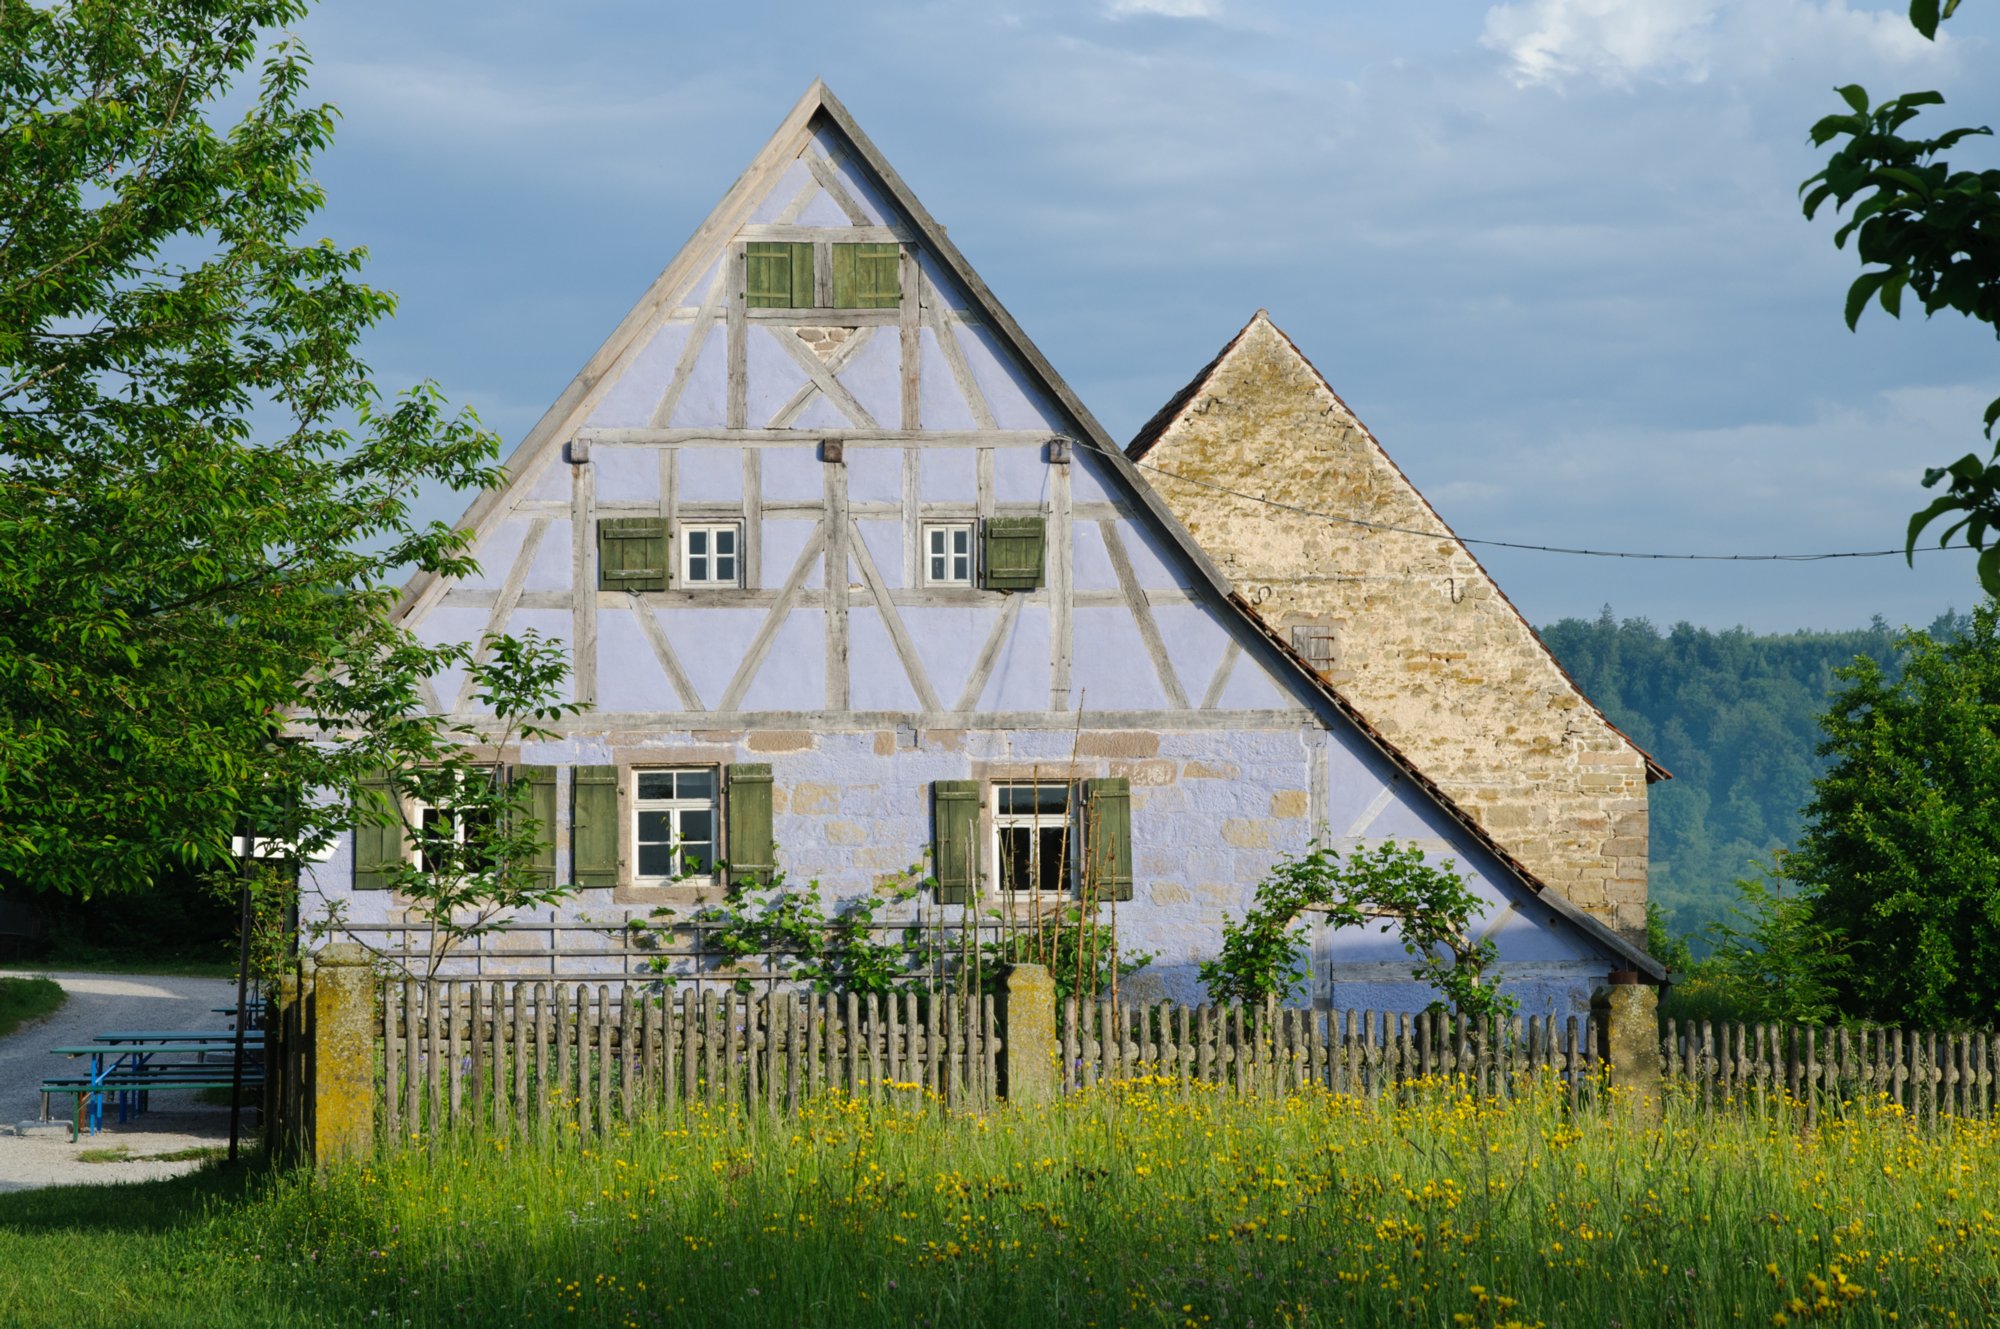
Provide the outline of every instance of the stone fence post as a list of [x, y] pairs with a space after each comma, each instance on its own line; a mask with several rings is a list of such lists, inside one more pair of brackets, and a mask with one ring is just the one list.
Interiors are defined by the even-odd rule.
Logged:
[[1607, 1071], [1610, 1084], [1623, 1092], [1636, 1119], [1656, 1124], [1662, 1117], [1663, 1070], [1658, 1021], [1658, 987], [1638, 983], [1628, 970], [1613, 975], [1610, 984], [1595, 989], [1591, 1003], [1591, 1018], [1596, 1032], [1597, 1052]]
[[374, 1146], [376, 1091], [374, 1068], [377, 986], [368, 951], [356, 943], [336, 943], [321, 949], [312, 976], [309, 997], [309, 1153], [315, 1165], [323, 1167], [333, 1162], [368, 1157]]
[[1059, 1057], [1055, 1015], [1054, 985], [1047, 967], [1037, 964], [1013, 964], [1003, 977], [998, 1012], [1002, 1043], [999, 1062], [1001, 1098], [1016, 1104], [1044, 1104], [1055, 1097], [1057, 1088], [1056, 1073]]

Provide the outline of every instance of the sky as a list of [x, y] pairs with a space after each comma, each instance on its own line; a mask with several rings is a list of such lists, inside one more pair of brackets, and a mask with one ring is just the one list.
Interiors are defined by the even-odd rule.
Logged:
[[[342, 0], [314, 11], [298, 28], [343, 125], [315, 169], [329, 193], [325, 233], [371, 251], [370, 281], [401, 296], [400, 314], [365, 349], [386, 388], [433, 378], [513, 444], [520, 439], [706, 215], [814, 77], [823, 77], [1064, 377], [1117, 439], [1125, 440], [1261, 307], [1268, 309], [1462, 537], [1636, 552], [1791, 553], [1899, 548], [1925, 469], [1980, 449], [1979, 413], [2000, 390], [2000, 341], [1957, 316], [1841, 319], [1856, 260], [1800, 214], [1796, 186], [1824, 163], [1806, 133], [1851, 81], [1878, 96], [1933, 87], [1948, 97], [1918, 127], [2000, 122], [2000, 4], [1973, 0], [1928, 44], [1893, 5], [1860, 0], [1528, 0], [1391, 5], [1350, 0], [899, 0], [851, 4]], [[1481, 548], [1475, 551], [1533, 623], [1598, 613], [1765, 631], [1926, 622], [1977, 597], [1965, 553], [1805, 563], [1640, 562]], [[1956, 157], [1981, 168], [2000, 165], [1993, 140], [1973, 139]], [[463, 498], [429, 495], [425, 514], [454, 518]]]

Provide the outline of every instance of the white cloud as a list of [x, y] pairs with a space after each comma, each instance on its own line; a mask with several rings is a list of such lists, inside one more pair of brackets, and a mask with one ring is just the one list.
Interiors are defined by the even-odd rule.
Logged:
[[1111, 18], [1125, 18], [1143, 15], [1178, 18], [1212, 19], [1220, 16], [1222, 6], [1219, 0], [1107, 0], [1106, 11]]
[[1488, 9], [1480, 43], [1506, 56], [1517, 83], [1559, 85], [1580, 79], [1620, 87], [1641, 80], [1700, 82], [1717, 72], [1762, 73], [1778, 65], [1828, 53], [1899, 65], [1924, 58], [1949, 42], [1945, 36], [1935, 46], [1918, 35], [1899, 10], [1863, 11], [1848, 8], [1846, 0], [1521, 0]]
[[1705, 77], [1712, 29], [1721, 0], [1528, 0], [1524, 3], [1495, 5], [1488, 11], [1481, 43], [1508, 56], [1520, 82], [1551, 83], [1582, 75], [1617, 84], [1637, 74], [1674, 73], [1697, 79]]

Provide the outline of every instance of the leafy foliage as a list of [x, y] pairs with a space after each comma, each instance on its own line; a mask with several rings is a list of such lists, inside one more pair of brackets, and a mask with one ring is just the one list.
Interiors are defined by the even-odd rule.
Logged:
[[244, 820], [289, 841], [301, 862], [344, 826], [347, 790], [368, 767], [397, 767], [431, 743], [439, 722], [422, 705], [423, 679], [469, 659], [463, 647], [426, 647], [391, 625], [389, 579], [407, 569], [466, 571], [468, 534], [410, 517], [418, 487], [479, 488], [498, 479], [496, 440], [427, 384], [385, 403], [358, 354], [359, 338], [393, 311], [395, 299], [359, 280], [365, 251], [302, 238], [323, 201], [311, 161], [329, 143], [335, 113], [305, 99], [306, 53], [271, 33], [305, 14], [303, 0], [79, 0], [53, 5], [0, 0], [0, 340], [0, 879], [81, 896], [143, 887], [169, 865], [217, 866]]
[[[398, 824], [419, 850], [418, 860], [389, 864], [384, 873], [386, 886], [411, 901], [428, 925], [427, 975], [434, 975], [454, 945], [503, 927], [516, 912], [551, 906], [574, 895], [574, 885], [536, 866], [554, 831], [536, 817], [530, 784], [497, 760], [497, 755], [519, 741], [554, 737], [545, 726], [582, 709], [581, 705], [557, 700], [569, 669], [562, 650], [529, 631], [520, 638], [489, 638], [489, 654], [466, 662], [474, 701], [493, 718], [486, 722], [413, 727], [386, 771], [387, 806], [374, 809], [375, 816]], [[321, 929], [338, 929], [342, 914], [330, 902]], [[411, 819], [413, 806], [430, 809], [429, 820]]]
[[1482, 984], [1482, 975], [1496, 957], [1494, 942], [1473, 940], [1470, 929], [1484, 905], [1449, 865], [1430, 865], [1419, 847], [1388, 842], [1353, 852], [1344, 863], [1334, 850], [1315, 841], [1299, 856], [1285, 855], [1258, 886], [1251, 907], [1241, 921], [1225, 921], [1218, 958], [1200, 963], [1199, 973], [1213, 1001], [1258, 1004], [1287, 997], [1306, 973], [1302, 960], [1309, 934], [1299, 920], [1307, 912], [1323, 913], [1332, 929], [1393, 924], [1406, 953], [1414, 959], [1411, 977], [1443, 993], [1440, 1004], [1467, 1016], [1512, 1014], [1515, 1001]]
[[[698, 908], [681, 921], [677, 910], [664, 907], [628, 925], [666, 945], [683, 939], [696, 945], [696, 963], [728, 975], [757, 961], [762, 981], [800, 982], [819, 992], [885, 994], [943, 989], [994, 991], [1008, 964], [1037, 963], [1048, 966], [1059, 1000], [1080, 992], [1092, 998], [1149, 964], [1153, 955], [1119, 950], [1112, 926], [1071, 904], [1047, 914], [1040, 929], [1010, 926], [1001, 914], [884, 918], [884, 910], [900, 910], [936, 884], [912, 864], [895, 885], [828, 904], [815, 881], [799, 888], [788, 885], [781, 870], [767, 885], [746, 881], [729, 886], [723, 901]], [[676, 960], [663, 955], [654, 961], [654, 971], [672, 983]], [[752, 990], [753, 979], [739, 976], [733, 980], [738, 990]]]
[[1738, 902], [1729, 919], [1709, 925], [1710, 955], [1697, 961], [1689, 955], [1684, 941], [1667, 943], [1668, 950], [1653, 952], [1674, 971], [1674, 987], [1661, 1014], [1677, 1018], [1829, 1024], [1845, 1017], [1839, 1003], [1841, 984], [1851, 964], [1845, 940], [1816, 916], [1813, 895], [1793, 885], [1789, 891], [1783, 854], [1769, 871], [1735, 882]]
[[[1835, 245], [1844, 248], [1851, 237], [1865, 271], [1849, 286], [1845, 315], [1851, 329], [1871, 302], [1898, 318], [1904, 291], [1915, 293], [1928, 315], [1948, 308], [2000, 332], [2000, 169], [1954, 169], [1944, 155], [1971, 137], [1991, 135], [1986, 127], [1957, 127], [1931, 138], [1905, 138], [1902, 132], [1926, 107], [1945, 103], [1937, 91], [1906, 93], [1873, 106], [1864, 88], [1851, 84], [1838, 90], [1849, 110], [1822, 118], [1810, 131], [1815, 147], [1844, 139], [1823, 169], [1800, 186], [1807, 218], [1831, 201], [1837, 213], [1855, 203], [1849, 219], [1835, 232]], [[1986, 593], [2000, 596], [2000, 448], [1986, 461], [1973, 452], [1923, 475], [1927, 489], [1949, 479], [1945, 492], [1910, 519], [1906, 550], [1912, 556], [1921, 533], [1936, 520], [1952, 517], [1939, 538], [1940, 546], [1962, 532], [1967, 545], [1982, 550], [1977, 571]], [[1934, 39], [1939, 22], [1956, 10], [1956, 0], [1913, 0], [1909, 19], [1926, 38]], [[2000, 418], [2000, 397], [1984, 411], [1985, 434], [1991, 439]]]
[[1968, 634], [1950, 643], [1911, 633], [1902, 640], [1908, 659], [1898, 680], [1866, 658], [1840, 672], [1845, 684], [1826, 714], [1823, 753], [1832, 760], [1805, 812], [1807, 832], [1783, 869], [1811, 900], [1811, 924], [1844, 939], [1853, 962], [1835, 979], [1839, 1002], [1849, 1014], [1876, 1021], [1932, 1028], [1993, 1023], [2000, 1015], [2000, 607], [1990, 602], [1975, 610]]

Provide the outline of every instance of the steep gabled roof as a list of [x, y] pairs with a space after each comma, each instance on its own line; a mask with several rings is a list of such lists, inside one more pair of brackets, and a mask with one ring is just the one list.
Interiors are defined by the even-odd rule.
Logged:
[[[1503, 848], [1470, 816], [1329, 686], [1303, 657], [1276, 636], [1234, 591], [1229, 582], [1016, 321], [826, 85], [816, 80], [701, 226], [509, 457], [507, 482], [478, 496], [458, 524], [480, 534], [542, 456], [563, 444], [586, 419], [597, 398], [631, 360], [658, 311], [705, 266], [716, 248], [743, 223], [774, 176], [795, 156], [807, 134], [821, 121], [833, 124], [911, 224], [922, 247], [958, 281], [1006, 347], [1022, 361], [1078, 429], [1073, 442], [1097, 454], [1129, 498], [1143, 509], [1190, 569], [1198, 589], [1219, 614], [1243, 626], [1248, 645], [1264, 647], [1266, 666], [1292, 679], [1356, 729], [1397, 769], [1425, 790], [1441, 809], [1556, 913], [1606, 949], [1655, 981], [1664, 981], [1665, 971], [1645, 952], [1556, 893]], [[431, 574], [419, 574], [405, 587], [395, 613], [406, 618], [441, 582]]]
[[[1221, 366], [1261, 321], [1285, 343], [1328, 395], [1339, 405], [1365, 440], [1404, 483], [1424, 509], [1491, 585], [1495, 593], [1566, 682], [1604, 725], [1644, 760], [1648, 783], [1672, 778], [1670, 772], [1605, 715], [1577, 682], [1472, 551], [1422, 493], [1296, 342], [1270, 319], [1267, 310], [1259, 309], [1237, 334], [1142, 426], [1125, 448], [1126, 457], [1143, 469], [1157, 469], [1143, 463], [1148, 452], [1203, 394]], [[1161, 469], [1160, 473], [1189, 484], [1202, 485], [1200, 480]]]

